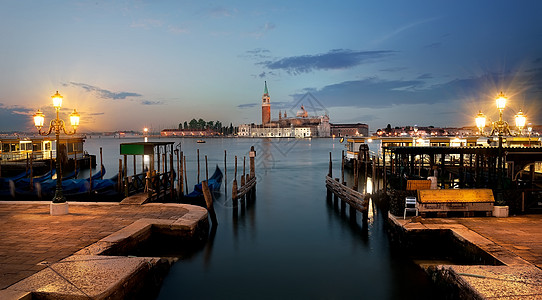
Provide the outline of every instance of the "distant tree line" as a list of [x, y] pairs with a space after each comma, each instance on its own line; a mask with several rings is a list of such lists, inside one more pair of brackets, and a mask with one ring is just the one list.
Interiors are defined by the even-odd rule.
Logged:
[[227, 135], [236, 133], [238, 128], [234, 127], [232, 123], [228, 126], [223, 126], [222, 122], [218, 121], [206, 121], [200, 118], [199, 120], [193, 119], [189, 122], [185, 121], [184, 123], [179, 123], [178, 127], [181, 131], [182, 129], [189, 130], [213, 130], [222, 134]]

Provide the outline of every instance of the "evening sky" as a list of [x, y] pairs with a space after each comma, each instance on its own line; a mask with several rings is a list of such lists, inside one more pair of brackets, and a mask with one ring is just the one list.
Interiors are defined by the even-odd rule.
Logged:
[[493, 101], [501, 89], [510, 98], [504, 117], [510, 120], [520, 108], [533, 124], [541, 124], [542, 82], [542, 0], [513, 1], [147, 1], [23, 1], [2, 1], [0, 12], [1, 65], [0, 84], [0, 131], [33, 130], [31, 116], [39, 107], [49, 120], [54, 114], [50, 98], [57, 90], [64, 96], [63, 118], [75, 107], [81, 115], [82, 131], [141, 130], [145, 125], [155, 130], [175, 127], [190, 119], [220, 120], [223, 124], [261, 123], [261, 98], [266, 80], [271, 98], [272, 118], [278, 118], [279, 110], [292, 116], [303, 104], [311, 115], [328, 114], [332, 123], [368, 123], [372, 132], [387, 125], [452, 126], [474, 126], [474, 117], [480, 109], [493, 120], [499, 117]]

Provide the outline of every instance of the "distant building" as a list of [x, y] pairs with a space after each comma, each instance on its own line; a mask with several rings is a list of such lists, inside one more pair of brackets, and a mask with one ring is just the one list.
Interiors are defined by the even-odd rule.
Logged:
[[160, 132], [160, 135], [166, 137], [170, 136], [191, 137], [216, 136], [221, 134], [211, 129], [203, 130], [181, 129], [165, 129]]
[[369, 128], [367, 124], [358, 123], [352, 124], [338, 124], [332, 123], [331, 125], [330, 123], [331, 131], [331, 135], [334, 136], [338, 137], [347, 136], [368, 136], [369, 132]]
[[262, 125], [248, 124], [240, 124], [238, 132], [238, 136], [251, 137], [294, 137], [298, 138], [315, 137], [330, 137], [330, 126], [328, 115], [320, 116], [309, 116], [303, 105], [294, 117], [288, 117], [285, 111], [284, 116], [280, 110], [278, 120], [271, 120], [270, 101], [267, 84], [265, 83], [264, 92], [262, 98]]

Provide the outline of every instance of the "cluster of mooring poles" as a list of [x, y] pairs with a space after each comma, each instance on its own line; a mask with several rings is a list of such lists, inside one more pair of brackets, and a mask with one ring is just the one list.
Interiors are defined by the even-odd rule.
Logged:
[[252, 146], [249, 153], [249, 174], [246, 174], [246, 157], [243, 157], [243, 172], [240, 179], [240, 186], [238, 185], [237, 178], [237, 156], [235, 156], [235, 161], [234, 178], [232, 186], [232, 203], [234, 207], [237, 207], [239, 200], [243, 206], [246, 200], [249, 201], [255, 200], [256, 190], [255, 162], [256, 152]]
[[345, 162], [344, 155], [342, 155], [341, 166], [341, 178], [333, 178], [332, 171], [332, 157], [330, 151], [329, 160], [329, 170], [326, 177], [327, 201], [331, 202], [333, 197], [333, 202], [337, 205], [340, 198], [341, 201], [341, 209], [344, 213], [347, 202], [350, 208], [350, 216], [355, 216], [356, 210], [361, 212], [363, 217], [362, 218], [363, 222], [366, 222], [368, 218], [368, 214], [370, 195], [369, 193], [362, 194], [358, 191], [359, 169], [357, 160], [354, 161], [354, 183], [352, 187], [348, 187], [346, 182], [344, 180], [344, 166]]
[[[118, 190], [123, 192], [125, 197], [142, 192], [147, 194], [146, 202], [159, 200], [173, 202], [182, 202], [183, 196], [189, 194], [187, 178], [186, 155], [179, 149], [173, 149], [173, 142], [146, 142], [144, 143], [137, 143], [121, 144], [121, 153], [125, 159], [119, 159], [119, 171]], [[249, 153], [249, 173], [246, 172], [246, 157], [243, 157], [243, 171], [240, 177], [240, 185], [237, 180], [238, 174], [237, 155], [235, 159], [234, 179], [232, 185], [232, 199], [233, 207], [237, 207], [239, 202], [243, 205], [247, 202], [255, 200], [256, 194], [256, 185], [255, 164], [256, 152], [253, 145]], [[200, 161], [200, 152], [197, 148], [197, 183], [201, 182], [202, 192], [209, 215], [214, 226], [218, 223], [213, 204], [213, 196], [209, 184], [208, 160], [205, 154], [205, 180], [200, 181], [201, 174]], [[133, 155], [133, 175], [128, 177], [127, 170], [128, 159], [127, 155]], [[227, 153], [224, 149], [224, 181], [227, 182]], [[136, 172], [136, 156], [141, 155], [141, 173]], [[150, 159], [146, 169], [144, 155]], [[175, 181], [174, 163], [175, 165], [174, 155], [176, 159], [176, 171], [177, 177]], [[226, 183], [224, 190], [226, 198], [228, 189]]]

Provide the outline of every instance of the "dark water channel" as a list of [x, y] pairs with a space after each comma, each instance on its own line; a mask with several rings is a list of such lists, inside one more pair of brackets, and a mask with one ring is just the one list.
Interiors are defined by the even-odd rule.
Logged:
[[[367, 299], [432, 299], [439, 298], [438, 292], [431, 284], [424, 272], [413, 262], [392, 249], [384, 226], [385, 222], [384, 216], [377, 211], [370, 213], [368, 222], [363, 224], [359, 211], [354, 221], [348, 214], [326, 201], [325, 176], [328, 170], [329, 151], [333, 156], [335, 174], [340, 174], [340, 156], [344, 146], [336, 139], [269, 139], [207, 139], [205, 144], [196, 144], [196, 139], [170, 139], [176, 143], [180, 142], [187, 158], [189, 186], [193, 186], [197, 177], [196, 148], [200, 149], [201, 169], [204, 177], [204, 156], [208, 155], [210, 170], [217, 164], [224, 169], [224, 150], [227, 150], [227, 194], [223, 191], [215, 205], [219, 224], [216, 231], [203, 247], [190, 254], [184, 253], [179, 261], [173, 265], [161, 288], [158, 299]], [[238, 173], [242, 173], [243, 156], [247, 156], [247, 173], [248, 169], [248, 149], [253, 145], [256, 149], [257, 196], [255, 201], [233, 209], [231, 201], [231, 182], [233, 178], [234, 155], [238, 155]], [[113, 157], [118, 154], [118, 143], [131, 140], [98, 140], [93, 138], [87, 140], [85, 147], [90, 153], [97, 153], [100, 146], [114, 153]], [[118, 158], [106, 160], [110, 170], [118, 168]]]

